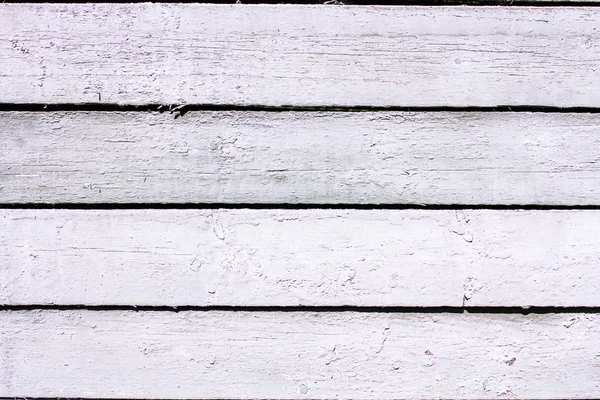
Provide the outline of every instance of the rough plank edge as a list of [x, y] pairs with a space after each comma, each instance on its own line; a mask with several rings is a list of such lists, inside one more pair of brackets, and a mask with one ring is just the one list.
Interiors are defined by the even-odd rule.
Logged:
[[[237, 3], [236, 0], [211, 0], [207, 1], [187, 0], [180, 0], [175, 3], [188, 3], [221, 4], [229, 5], [233, 4], [256, 5], [264, 4], [269, 5], [313, 5], [336, 6], [349, 6], [353, 7], [362, 6], [500, 6], [557, 7], [561, 6], [580, 7], [600, 6], [600, 0], [377, 0], [373, 1], [365, 0], [280, 0], [245, 0], [241, 3]], [[148, 0], [103, 0], [99, 1], [87, 0], [60, 1], [44, 0], [7, 0], [2, 3], [14, 3], [56, 4], [117, 3], [146, 3]], [[174, 3], [174, 1], [162, 0], [154, 3]]]

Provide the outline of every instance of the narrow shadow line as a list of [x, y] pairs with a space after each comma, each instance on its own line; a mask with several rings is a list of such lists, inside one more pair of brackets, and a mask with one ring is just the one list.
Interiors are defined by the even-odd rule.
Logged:
[[0, 209], [30, 209], [34, 210], [55, 209], [82, 210], [181, 210], [247, 209], [264, 210], [445, 210], [449, 211], [456, 210], [579, 210], [600, 210], [600, 205], [543, 205], [521, 204], [497, 204], [491, 205], [479, 204], [358, 204], [300, 203], [296, 204], [286, 203], [238, 203], [233, 204], [227, 203], [13, 203], [0, 203]]
[[155, 112], [176, 113], [181, 116], [190, 111], [240, 111], [273, 112], [390, 112], [515, 112], [542, 113], [600, 113], [600, 107], [558, 107], [527, 105], [516, 105], [512, 106], [502, 105], [490, 107], [407, 107], [341, 106], [297, 106], [289, 105], [273, 106], [251, 105], [205, 104], [152, 104], [130, 105], [95, 103], [48, 104], [34, 103], [0, 103], [0, 112], [62, 112], [74, 111], [101, 112]]
[[161, 306], [105, 305], [59, 305], [33, 304], [31, 305], [0, 305], [0, 311], [30, 311], [43, 310], [66, 311], [70, 310], [109, 311], [163, 312], [181, 312], [190, 311], [201, 312], [218, 311], [241, 312], [293, 312], [338, 313], [342, 312], [363, 313], [430, 314], [460, 314], [464, 313], [475, 314], [517, 314], [521, 315], [540, 314], [600, 313], [600, 307], [492, 307], [454, 307], [450, 306], [442, 307], [376, 307], [354, 306], [193, 306], [189, 305], [175, 306]]
[[[9, 400], [7, 399], [16, 400], [148, 400], [148, 398], [134, 398], [130, 397], [124, 398], [113, 398], [77, 397], [42, 397], [20, 396], [8, 396], [6, 397], [1, 397], [0, 400]], [[160, 398], [156, 399], [152, 398], [152, 400], [236, 400], [232, 399], [196, 398], [185, 398], [183, 399], [179, 398], [175, 399], [165, 398]], [[465, 400], [460, 398], [438, 398], [424, 399], [421, 400]], [[600, 400], [600, 398], [577, 398], [577, 400]], [[517, 398], [517, 400], [541, 400], [539, 399]], [[574, 400], [571, 398], [558, 398], [553, 400]], [[245, 400], [265, 400], [260, 398], [251, 398]], [[334, 399], [323, 398], [319, 398], [315, 400], [332, 400]], [[270, 398], [266, 400], [288, 400], [286, 399], [272, 399]], [[399, 398], [398, 400], [414, 400], [412, 399], [405, 399]], [[355, 400], [361, 400], [359, 397]]]
[[[342, 6], [508, 6], [517, 7], [521, 6], [534, 7], [595, 7], [600, 6], [598, 2], [586, 0], [580, 1], [572, 1], [560, 0], [556, 1], [546, 0], [534, 1], [536, 0], [376, 0], [372, 1], [366, 0], [318, 0], [295, 0], [291, 1], [281, 0], [242, 0], [241, 4], [247, 5], [258, 4], [281, 5], [319, 5]], [[112, 4], [140, 3], [147, 2], [147, 0], [102, 0], [98, 1], [88, 0], [57, 1], [47, 0], [6, 0], [2, 3], [50, 3], [55, 4], [68, 3], [85, 4], [89, 3]], [[240, 4], [233, 0], [212, 0], [199, 2], [198, 0], [179, 0], [178, 3], [184, 3], [191, 4], [195, 3], [214, 4]], [[164, 0], [159, 3], [169, 3]]]

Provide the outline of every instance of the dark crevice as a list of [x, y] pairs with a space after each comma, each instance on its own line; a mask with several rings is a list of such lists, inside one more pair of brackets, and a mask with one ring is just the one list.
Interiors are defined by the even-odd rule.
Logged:
[[457, 314], [467, 313], [472, 314], [518, 314], [522, 315], [535, 314], [559, 314], [582, 313], [600, 313], [600, 307], [468, 307], [455, 307], [451, 306], [437, 307], [394, 307], [336, 306], [192, 306], [188, 305], [174, 306], [151, 306], [145, 305], [141, 306], [123, 305], [82, 305], [78, 304], [64, 305], [32, 304], [34, 305], [0, 305], [0, 311], [24, 311], [47, 310], [63, 311], [74, 310], [105, 311], [169, 312], [175, 312], [196, 311], [200, 312], [217, 311], [242, 312], [301, 312], [336, 313], [345, 312], [368, 313], [407, 313], [440, 314], [448, 313]]
[[[347, 0], [349, 1], [341, 0], [295, 0], [291, 1], [273, 0], [243, 0], [239, 3], [235, 0], [214, 0], [206, 1], [178, 0], [177, 3], [232, 4], [294, 4], [315, 5], [344, 6], [376, 5], [385, 6], [492, 6], [533, 6], [546, 7], [551, 6], [556, 7], [567, 6], [571, 7], [576, 6], [595, 7], [600, 6], [600, 3], [592, 1], [567, 1], [561, 0], [557, 1], [543, 0], [539, 1], [531, 0]], [[32, 0], [26, 1], [10, 0], [6, 0], [2, 3], [77, 3], [81, 4], [90, 3], [138, 3], [147, 2], [147, 0], [103, 0], [99, 1], [87, 0], [54, 1], [48, 0]], [[159, 2], [160, 3], [171, 3], [166, 1]]]
[[[147, 400], [150, 398], [141, 398], [129, 397], [117, 398], [103, 397], [99, 398], [93, 397], [42, 397], [20, 396], [5, 396], [0, 398], [0, 400], [9, 400], [7, 399], [16, 400]], [[223, 399], [201, 398], [179, 398], [175, 399], [167, 398], [152, 398], [152, 400], [233, 400], [231, 399]], [[442, 398], [439, 397], [433, 398], [430, 400], [465, 400], [460, 398]], [[600, 400], [600, 398], [577, 398], [577, 400]], [[532, 399], [517, 397], [516, 400], [540, 400], [538, 399]], [[551, 400], [573, 400], [573, 398], [557, 398]], [[247, 400], [265, 400], [262, 398], [250, 398]], [[267, 399], [270, 400], [285, 400], [283, 399]], [[320, 400], [329, 400], [324, 398]]]
[[158, 104], [128, 105], [97, 103], [65, 104], [50, 104], [28, 103], [24, 104], [10, 103], [0, 103], [0, 112], [65, 112], [72, 111], [95, 112], [169, 112], [181, 115], [191, 111], [235, 111], [290, 112], [294, 111], [301, 112], [384, 112], [388, 111], [401, 112], [518, 112], [541, 113], [600, 113], [600, 107], [557, 107], [526, 105], [517, 105], [511, 106], [501, 105], [490, 107], [449, 107], [445, 106], [439, 107], [405, 107], [339, 106], [301, 106], [283, 105], [279, 106], [208, 104]]
[[338, 210], [600, 210], [600, 205], [542, 205], [520, 204], [501, 204], [487, 205], [471, 204], [376, 204], [310, 204], [302, 203], [298, 204], [244, 203], [231, 204], [227, 203], [24, 203], [22, 204], [0, 204], [0, 209], [61, 209], [84, 210], [133, 210], [154, 209], [158, 210], [167, 209], [197, 210], [228, 209], [288, 210], [325, 210], [329, 209]]

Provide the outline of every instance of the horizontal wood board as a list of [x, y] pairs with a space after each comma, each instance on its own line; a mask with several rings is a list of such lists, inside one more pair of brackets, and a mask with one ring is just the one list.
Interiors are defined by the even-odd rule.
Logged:
[[0, 103], [203, 104], [325, 106], [420, 106], [485, 107], [501, 105], [527, 105], [561, 107], [598, 107], [600, 103], [600, 15], [594, 7], [563, 8], [559, 7], [398, 7], [377, 6], [329, 7], [322, 5], [147, 4], [1, 4], [0, 12]]
[[197, 111], [175, 119], [170, 113], [129, 112], [0, 112], [0, 203], [295, 203], [318, 204], [336, 203], [359, 204], [489, 204], [600, 205], [600, 114], [556, 113], [370, 112], [301, 112]]
[[600, 211], [391, 210], [2, 210], [0, 218], [0, 305], [36, 305], [265, 306], [454, 306], [600, 306], [600, 246]]
[[523, 398], [527, 399], [594, 398], [600, 388], [600, 355], [597, 344], [600, 339], [598, 316], [589, 314], [531, 315], [320, 313], [179, 312], [71, 311], [25, 311], [0, 313], [0, 397], [85, 397], [89, 398], [304, 399], [500, 399]]

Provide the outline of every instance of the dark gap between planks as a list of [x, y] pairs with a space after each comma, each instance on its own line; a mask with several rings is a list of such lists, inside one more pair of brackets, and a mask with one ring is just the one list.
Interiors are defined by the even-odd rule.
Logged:
[[516, 112], [539, 113], [584, 113], [591, 114], [600, 113], [600, 107], [559, 107], [528, 105], [516, 105], [512, 106], [502, 105], [487, 107], [467, 107], [429, 106], [410, 107], [352, 106], [294, 106], [290, 105], [272, 106], [250, 105], [210, 104], [156, 104], [128, 105], [97, 103], [74, 103], [52, 104], [30, 103], [0, 103], [0, 112], [67, 112], [71, 111], [94, 112], [161, 112], [173, 113], [182, 116], [191, 111], [244, 111], [267, 112], [458, 112]]
[[[99, 398], [95, 397], [41, 397], [19, 396], [15, 396], [13, 397], [0, 397], [0, 400], [147, 400], [147, 398], [113, 398], [103, 397]], [[215, 400], [213, 399], [202, 398], [172, 399], [153, 399], [151, 400]], [[465, 400], [460, 398], [442, 398], [438, 397], [430, 400]], [[515, 400], [546, 400], [544, 399], [529, 399], [521, 397], [516, 397]], [[588, 398], [590, 399], [582, 398], [577, 398], [577, 400], [600, 400], [600, 398]], [[244, 400], [266, 400], [264, 399], [260, 399], [250, 398]], [[550, 399], [553, 400], [574, 400], [567, 398], [565, 399]], [[267, 399], [270, 400], [287, 400], [285, 399]], [[236, 400], [234, 399], [218, 399], [221, 400]], [[329, 400], [327, 399], [319, 399], [322, 400]], [[360, 400], [360, 398], [356, 399]]]
[[[129, 398], [89, 397], [42, 397], [20, 396], [16, 396], [12, 397], [0, 397], [0, 400], [70, 400], [147, 400], [147, 398]], [[198, 398], [176, 399], [154, 399], [151, 400], [212, 400], [214, 399]], [[460, 398], [438, 398], [440, 397], [430, 400], [465, 400]], [[515, 400], [545, 400], [543, 399], [529, 399], [521, 397], [516, 397]], [[588, 398], [590, 399], [582, 398], [577, 398], [577, 400], [600, 400], [600, 398]], [[263, 399], [249, 398], [244, 400], [265, 400]], [[565, 399], [551, 399], [554, 400], [574, 400], [567, 398]], [[270, 400], [286, 400], [284, 399], [267, 399]], [[234, 399], [218, 399], [221, 400], [236, 400]], [[320, 399], [323, 400], [329, 400], [327, 399]], [[360, 400], [360, 398], [356, 399]]]
[[[553, 7], [600, 7], [600, 2], [584, 0], [580, 1], [575, 0], [571, 1], [559, 0], [555, 1], [547, 0], [432, 0], [376, 0], [372, 1], [368, 0], [322, 0], [318, 1], [314, 0], [295, 0], [291, 1], [273, 0], [243, 0], [239, 3], [235, 0], [219, 0], [203, 1], [179, 0], [175, 3], [221, 4], [245, 4], [306, 5], [354, 6], [468, 6], [504, 6]], [[86, 0], [55, 1], [47, 0], [31, 0], [27, 1], [11, 0], [6, 0], [1, 3], [48, 3], [55, 4], [66, 3], [70, 4], [75, 3], [81, 4], [92, 3], [108, 4], [111, 3], [123, 4], [134, 3], [144, 3], [148, 0], [104, 0], [100, 1]], [[174, 3], [169, 1], [161, 1], [156, 4], [165, 4]]]
[[496, 204], [492, 205], [466, 204], [360, 204], [320, 203], [311, 204], [303, 203], [296, 204], [286, 203], [168, 203], [8, 203], [0, 204], [0, 209], [61, 209], [84, 210], [142, 210], [146, 209], [161, 210], [165, 209], [198, 210], [233, 209], [280, 210], [401, 210], [444, 210], [448, 211], [459, 210], [583, 210], [600, 210], [600, 205], [546, 205], [524, 204]]
[[307, 312], [330, 313], [350, 312], [361, 313], [385, 313], [408, 314], [416, 313], [429, 314], [459, 313], [478, 314], [518, 314], [522, 315], [537, 314], [557, 314], [600, 313], [600, 307], [555, 307], [551, 306], [513, 307], [489, 307], [485, 306], [479, 307], [456, 307], [452, 306], [436, 307], [400, 307], [334, 306], [191, 306], [187, 305], [175, 306], [159, 306], [109, 305], [83, 305], [79, 304], [67, 305], [34, 305], [0, 305], [0, 311], [25, 311], [48, 310], [63, 311], [74, 310], [105, 311], [128, 311], [151, 312], [174, 312], [195, 311], [199, 312], [218, 311], [241, 312]]

